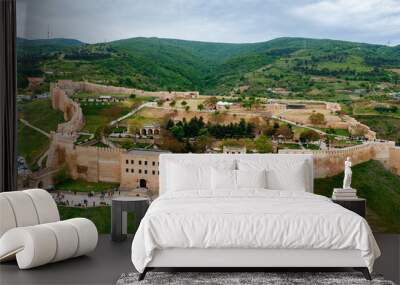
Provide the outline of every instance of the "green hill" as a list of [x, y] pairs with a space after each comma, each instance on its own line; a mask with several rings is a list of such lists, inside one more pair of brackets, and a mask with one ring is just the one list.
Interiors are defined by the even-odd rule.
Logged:
[[[396, 233], [400, 232], [400, 177], [393, 174], [382, 166], [379, 162], [371, 160], [353, 167], [352, 187], [356, 188], [359, 196], [367, 200], [367, 219], [374, 232], [381, 232]], [[343, 173], [333, 177], [321, 179], [316, 179], [314, 185], [314, 193], [330, 197], [334, 187], [341, 187], [343, 179]]]
[[[373, 84], [386, 83], [391, 88], [400, 84], [400, 75], [391, 69], [400, 68], [400, 48], [332, 40], [297, 38], [280, 38], [265, 42], [242, 44], [200, 42], [170, 39], [140, 37], [97, 44], [83, 44], [77, 41], [61, 39], [29, 41], [20, 39], [18, 46], [18, 59], [25, 65], [20, 72], [21, 77], [44, 75], [48, 81], [64, 78], [76, 80], [88, 80], [103, 83], [153, 90], [167, 89], [184, 90], [197, 90], [209, 94], [228, 94], [234, 88], [240, 86], [248, 86], [247, 95], [266, 96], [271, 95], [267, 88], [280, 87], [288, 89], [298, 97], [307, 96], [323, 97], [334, 93], [336, 89], [357, 89], [369, 82]], [[327, 77], [337, 79], [335, 85], [315, 77]], [[30, 57], [25, 56], [28, 49]]]
[[16, 45], [17, 43], [17, 51], [19, 56], [26, 54], [36, 54], [47, 53], [56, 51], [61, 50], [68, 47], [74, 47], [84, 45], [84, 43], [78, 40], [72, 39], [59, 38], [47, 39], [36, 39], [34, 40], [22, 38], [17, 38]]

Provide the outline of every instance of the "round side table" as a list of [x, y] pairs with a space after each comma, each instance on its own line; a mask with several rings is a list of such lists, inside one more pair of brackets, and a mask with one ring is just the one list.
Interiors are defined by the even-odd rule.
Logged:
[[127, 212], [131, 212], [134, 213], [134, 234], [136, 231], [139, 226], [141, 220], [144, 216], [148, 208], [150, 203], [150, 199], [145, 197], [118, 197], [112, 199], [112, 220], [111, 235], [112, 241], [124, 241], [127, 237]]

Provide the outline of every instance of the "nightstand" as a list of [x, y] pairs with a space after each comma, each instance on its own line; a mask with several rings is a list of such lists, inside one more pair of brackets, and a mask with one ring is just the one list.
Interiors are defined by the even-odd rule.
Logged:
[[113, 241], [124, 241], [127, 237], [127, 212], [134, 212], [135, 233], [139, 225], [141, 220], [144, 216], [149, 206], [150, 202], [150, 198], [138, 197], [119, 197], [112, 199], [112, 219], [111, 236]]
[[333, 202], [340, 205], [345, 208], [352, 211], [365, 218], [366, 208], [366, 200], [362, 198], [355, 198], [351, 199], [348, 199], [344, 200], [332, 199]]

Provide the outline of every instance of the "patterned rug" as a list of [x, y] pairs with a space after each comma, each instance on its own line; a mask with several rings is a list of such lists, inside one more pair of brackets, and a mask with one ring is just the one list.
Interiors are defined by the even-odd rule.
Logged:
[[148, 272], [144, 280], [138, 282], [138, 273], [134, 273], [122, 274], [116, 285], [138, 285], [155, 284], [159, 285], [170, 284], [174, 285], [197, 284], [230, 285], [263, 284], [274, 285], [322, 284], [327, 285], [356, 285], [360, 284], [377, 285], [396, 285], [392, 281], [384, 280], [382, 276], [376, 275], [372, 275], [373, 281], [366, 280], [360, 272], [320, 272], [316, 273], [308, 272]]

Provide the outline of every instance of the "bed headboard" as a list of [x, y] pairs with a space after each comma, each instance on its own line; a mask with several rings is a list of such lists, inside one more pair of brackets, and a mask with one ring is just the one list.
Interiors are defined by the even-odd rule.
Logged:
[[307, 192], [313, 193], [313, 181], [314, 177], [313, 170], [313, 159], [312, 154], [180, 154], [162, 153], [159, 158], [159, 194], [161, 195], [165, 193], [168, 179], [168, 165], [170, 162], [179, 163], [191, 163], [201, 165], [213, 164], [213, 162], [224, 161], [236, 161], [240, 159], [247, 160], [252, 160], [252, 159], [265, 161], [268, 164], [279, 163], [279, 161], [291, 162], [299, 162], [304, 161], [307, 169]]

